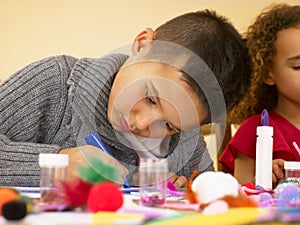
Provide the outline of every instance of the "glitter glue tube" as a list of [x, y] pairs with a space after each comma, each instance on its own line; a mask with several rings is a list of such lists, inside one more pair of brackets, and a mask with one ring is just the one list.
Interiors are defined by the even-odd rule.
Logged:
[[165, 202], [167, 191], [167, 183], [168, 165], [166, 159], [161, 159], [141, 158], [140, 161], [139, 171], [140, 193], [140, 205], [151, 207], [161, 207]]
[[256, 143], [256, 162], [255, 181], [255, 185], [258, 185], [266, 189], [272, 189], [272, 168], [273, 146], [273, 127], [269, 125], [269, 118], [268, 113], [266, 109], [264, 109], [262, 113], [261, 122], [260, 126], [258, 126], [256, 132], [257, 136]]

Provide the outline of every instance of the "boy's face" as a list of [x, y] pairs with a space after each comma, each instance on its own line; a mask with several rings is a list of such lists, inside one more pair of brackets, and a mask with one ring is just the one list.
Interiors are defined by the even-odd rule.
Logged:
[[131, 132], [138, 136], [149, 137], [165, 137], [184, 130], [188, 130], [197, 127], [206, 116], [206, 112], [201, 105], [196, 94], [190, 90], [183, 78], [182, 73], [174, 67], [164, 64], [156, 62], [143, 62], [133, 64], [123, 68], [117, 74], [111, 90], [108, 106], [108, 118], [114, 129], [124, 132]]

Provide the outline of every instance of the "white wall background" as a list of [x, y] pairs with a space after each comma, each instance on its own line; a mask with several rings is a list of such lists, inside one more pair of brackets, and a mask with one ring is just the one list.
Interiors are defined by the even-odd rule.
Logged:
[[[156, 0], [149, 1], [143, 0], [111, 0], [107, 1], [101, 0], [0, 0], [0, 80], [4, 79], [17, 70], [29, 63], [36, 60], [47, 56], [61, 54], [69, 54], [78, 57], [97, 57], [125, 44], [129, 44], [138, 33], [147, 26], [155, 28], [162, 23], [182, 13], [199, 10], [206, 8], [214, 9], [229, 18], [232, 22], [241, 32], [245, 31], [247, 27], [254, 18], [265, 6], [278, 1], [264, 0]], [[300, 4], [300, 0], [285, 0], [285, 2], [292, 4]]]

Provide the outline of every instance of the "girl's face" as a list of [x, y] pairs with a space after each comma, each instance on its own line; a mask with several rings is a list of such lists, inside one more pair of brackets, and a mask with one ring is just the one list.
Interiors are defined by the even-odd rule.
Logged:
[[287, 29], [280, 31], [277, 35], [277, 39], [274, 43], [277, 51], [277, 53], [273, 60], [272, 68], [270, 74], [271, 79], [270, 84], [275, 84], [278, 92], [278, 104], [281, 104], [281, 107], [287, 107], [293, 105], [298, 105], [300, 108], [300, 24], [296, 27]]
[[142, 63], [136, 63], [123, 68], [117, 74], [112, 87], [109, 99], [108, 108], [108, 118], [113, 127], [117, 130], [125, 132], [131, 132], [138, 136], [149, 137], [165, 137], [184, 130], [188, 130], [197, 127], [206, 116], [206, 111], [201, 105], [196, 94], [190, 90], [187, 84], [182, 80], [183, 74], [176, 68], [168, 65], [156, 62], [144, 62]]

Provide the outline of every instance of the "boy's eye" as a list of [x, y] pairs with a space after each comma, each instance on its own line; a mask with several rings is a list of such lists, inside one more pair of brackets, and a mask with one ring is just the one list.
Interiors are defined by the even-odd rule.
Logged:
[[171, 124], [165, 121], [165, 125], [168, 130], [171, 131], [176, 131]]
[[146, 95], [146, 97], [145, 97], [147, 101], [151, 104], [156, 104], [156, 103], [153, 96], [151, 96], [148, 92], [147, 90]]
[[147, 101], [151, 104], [156, 104], [156, 103], [152, 98], [151, 96], [146, 96]]
[[300, 70], [300, 65], [298, 66], [293, 66], [293, 69], [296, 70]]

